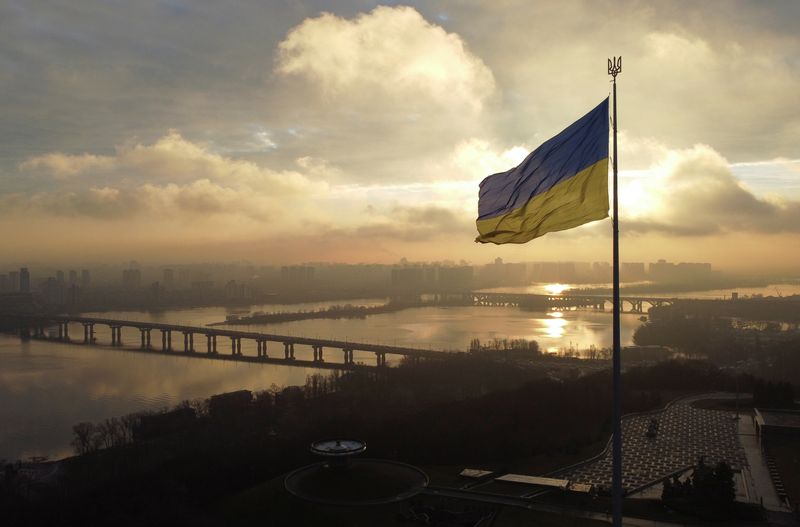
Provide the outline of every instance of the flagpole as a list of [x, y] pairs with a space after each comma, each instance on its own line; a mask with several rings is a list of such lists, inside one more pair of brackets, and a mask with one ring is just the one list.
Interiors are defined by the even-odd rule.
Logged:
[[621, 72], [622, 64], [622, 56], [608, 60], [608, 74], [612, 76], [613, 88], [613, 214], [612, 222], [613, 236], [613, 386], [612, 421], [613, 425], [612, 440], [612, 518], [614, 527], [622, 527], [622, 501], [623, 497], [622, 480], [622, 442], [621, 419], [621, 398], [620, 379], [621, 375], [620, 320], [619, 253], [618, 181], [617, 136], [617, 111], [616, 76]]

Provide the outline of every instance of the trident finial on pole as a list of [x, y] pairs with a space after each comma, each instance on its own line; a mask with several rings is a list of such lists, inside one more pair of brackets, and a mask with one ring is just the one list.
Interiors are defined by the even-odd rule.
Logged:
[[622, 68], [622, 56], [616, 57], [608, 59], [608, 74], [615, 80], [617, 75], [621, 72]]

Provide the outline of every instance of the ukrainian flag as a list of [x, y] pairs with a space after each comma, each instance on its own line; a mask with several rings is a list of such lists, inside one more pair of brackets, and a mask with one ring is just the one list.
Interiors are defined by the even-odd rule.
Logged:
[[608, 97], [602, 103], [580, 119], [533, 151], [520, 165], [508, 171], [486, 177], [480, 185], [477, 226], [479, 234], [475, 242], [502, 244], [509, 243], [523, 243], [550, 232], [564, 230], [608, 217], [608, 140], [609, 134]]

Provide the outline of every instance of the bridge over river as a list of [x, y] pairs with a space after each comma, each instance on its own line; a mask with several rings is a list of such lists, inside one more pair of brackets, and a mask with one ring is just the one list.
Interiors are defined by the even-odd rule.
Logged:
[[[612, 304], [613, 299], [611, 295], [592, 295], [570, 294], [549, 295], [518, 293], [505, 293], [472, 291], [468, 293], [449, 294], [445, 297], [449, 300], [460, 300], [471, 305], [496, 307], [501, 306], [508, 306], [535, 309], [555, 309], [588, 308], [604, 310], [606, 303]], [[673, 298], [642, 296], [630, 296], [626, 295], [620, 297], [621, 311], [627, 313], [643, 314], [647, 312], [644, 306], [655, 307], [674, 304], [679, 299]]]
[[[126, 346], [125, 349], [137, 349], [144, 352], [260, 363], [267, 363], [330, 369], [348, 369], [373, 368], [368, 365], [354, 362], [354, 351], [373, 353], [375, 357], [375, 367], [386, 367], [386, 355], [401, 355], [415, 360], [438, 356], [445, 352], [396, 346], [273, 334], [206, 327], [189, 326], [148, 322], [64, 315], [1, 315], [19, 329], [21, 338], [33, 338], [93, 345], [98, 343], [95, 334], [95, 325], [108, 326], [111, 331], [111, 347], [123, 347], [123, 329], [138, 331], [139, 347]], [[295, 345], [309, 346], [313, 351], [313, 360], [295, 359]], [[324, 355], [326, 349], [341, 350], [342, 362], [326, 362]], [[242, 340], [255, 341], [257, 355], [244, 355], [242, 351]], [[83, 336], [73, 340], [69, 333], [70, 325], [80, 324], [83, 329]], [[230, 340], [227, 354], [218, 350], [218, 338]], [[183, 345], [175, 349], [172, 342], [173, 333], [183, 336]], [[280, 344], [278, 355], [269, 355], [268, 343]], [[153, 331], [160, 332], [155, 344], [150, 337]], [[195, 335], [206, 343], [199, 343], [198, 350], [195, 346]]]

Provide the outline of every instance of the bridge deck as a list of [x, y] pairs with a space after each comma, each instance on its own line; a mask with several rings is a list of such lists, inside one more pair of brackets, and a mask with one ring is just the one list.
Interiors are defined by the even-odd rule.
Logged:
[[446, 352], [415, 348], [329, 339], [325, 339], [286, 335], [214, 328], [139, 321], [120, 320], [95, 317], [85, 317], [62, 315], [43, 316], [25, 315], [17, 315], [12, 318], [29, 323], [47, 324], [70, 323], [106, 325], [116, 327], [128, 327], [143, 330], [160, 330], [165, 331], [237, 338], [313, 346], [377, 353], [421, 357], [433, 357]]

